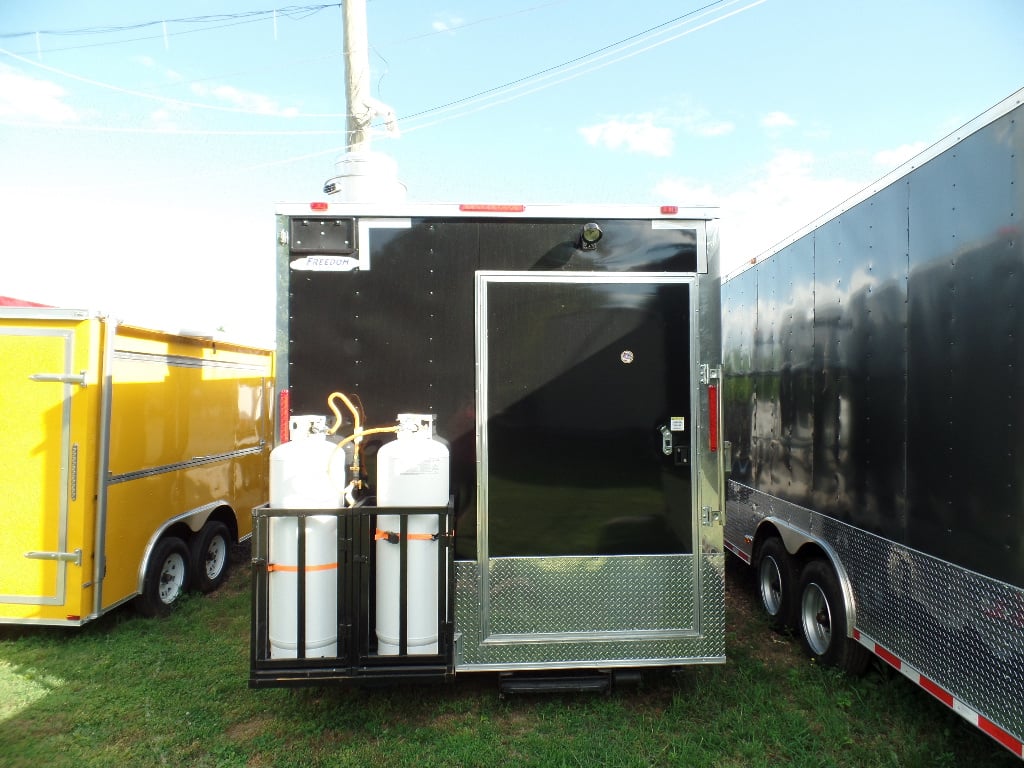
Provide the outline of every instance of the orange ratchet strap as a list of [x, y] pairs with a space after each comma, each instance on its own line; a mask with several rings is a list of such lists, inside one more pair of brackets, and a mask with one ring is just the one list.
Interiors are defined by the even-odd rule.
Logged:
[[[297, 565], [287, 565], [271, 563], [267, 565], [267, 572], [284, 572], [297, 573], [299, 569]], [[304, 570], [310, 572], [333, 570], [337, 569], [338, 562], [315, 565], [307, 565]]]
[[[377, 529], [374, 536], [375, 541], [387, 540], [391, 543], [398, 543], [400, 540], [400, 534], [396, 532]], [[438, 534], [420, 533], [410, 533], [406, 535], [407, 540], [413, 540], [434, 541], [438, 539]]]

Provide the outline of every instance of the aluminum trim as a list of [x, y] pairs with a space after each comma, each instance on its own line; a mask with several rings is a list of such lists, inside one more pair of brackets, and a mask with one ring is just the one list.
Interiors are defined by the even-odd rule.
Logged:
[[264, 451], [265, 446], [260, 446], [207, 456], [195, 457], [187, 461], [152, 467], [140, 470], [109, 476], [106, 481], [108, 485], [112, 485], [139, 479], [188, 469], [250, 455], [259, 454]]
[[521, 210], [463, 210], [460, 203], [434, 203], [411, 202], [396, 204], [392, 202], [370, 203], [340, 203], [328, 203], [324, 210], [312, 211], [309, 203], [279, 203], [274, 210], [278, 216], [327, 217], [334, 216], [380, 218], [416, 218], [507, 219], [554, 219], [577, 218], [590, 220], [595, 218], [673, 221], [707, 221], [719, 218], [719, 206], [676, 206], [673, 213], [662, 213], [662, 205], [607, 204], [524, 204]]
[[134, 352], [122, 350], [115, 350], [114, 359], [134, 362], [157, 363], [167, 364], [173, 367], [224, 369], [263, 372], [266, 368], [258, 364], [205, 358], [199, 358], [181, 355]]
[[99, 364], [100, 404], [96, 487], [97, 495], [96, 526], [94, 544], [93, 599], [93, 611], [88, 619], [101, 615], [103, 611], [103, 590], [106, 571], [106, 532], [108, 509], [108, 477], [110, 469], [110, 443], [112, 408], [112, 380], [114, 345], [118, 324], [115, 320], [108, 320], [103, 323], [103, 343]]
[[[59, 507], [57, 526], [57, 551], [65, 553], [68, 549], [68, 539], [71, 472], [71, 411], [73, 384], [66, 380], [55, 379], [33, 380], [39, 383], [58, 383], [62, 388], [60, 455], [68, 459], [61, 464], [60, 472]], [[67, 597], [67, 561], [58, 558], [56, 562], [56, 575], [53, 585], [53, 593], [49, 595], [0, 595], [0, 602], [23, 604], [56, 606], [65, 604]], [[73, 376], [75, 329], [25, 328], [16, 327], [3, 330], [3, 335], [48, 337], [63, 341], [64, 347], [63, 353], [65, 377]], [[66, 312], [47, 311], [38, 319], [81, 319], [76, 315], [70, 315]], [[28, 319], [36, 319], [38, 315], [16, 312], [9, 314], [5, 309], [0, 316]]]
[[[493, 284], [521, 283], [534, 284], [673, 284], [689, 286], [690, 303], [689, 322], [689, 374], [691, 383], [698, 381], [700, 331], [698, 325], [700, 317], [694, 296], [698, 293], [699, 279], [694, 273], [635, 272], [631, 273], [479, 270], [476, 274], [476, 305], [475, 328], [476, 381], [477, 497], [477, 554], [480, 637], [486, 643], [493, 637], [510, 637], [492, 632], [492, 606], [490, 596], [490, 574], [492, 561], [489, 550], [488, 478], [490, 474], [488, 426], [489, 380], [488, 355], [488, 285]], [[691, 401], [689, 418], [694, 425], [695, 439], [690, 441], [691, 490], [691, 540], [696, 551], [704, 545], [699, 513], [707, 477], [699, 459], [698, 442], [706, 439], [708, 426], [707, 401], [699, 395]], [[703, 589], [700, 568], [696, 568], [692, 581], [693, 625], [686, 630], [698, 636], [701, 632], [703, 608], [700, 597]], [[525, 639], [539, 632], [514, 636]], [[615, 637], [624, 638], [628, 633], [613, 633]], [[574, 633], [571, 639], [587, 639]], [[562, 560], [569, 558], [547, 558]]]

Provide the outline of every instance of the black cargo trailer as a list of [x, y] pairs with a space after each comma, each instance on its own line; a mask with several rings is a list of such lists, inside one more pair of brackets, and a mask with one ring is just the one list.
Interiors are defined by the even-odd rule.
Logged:
[[731, 452], [725, 546], [756, 569], [763, 604], [775, 626], [795, 628], [812, 656], [855, 672], [864, 668], [872, 652], [1018, 755], [1024, 757], [1024, 238], [1024, 111], [1022, 90], [723, 283], [723, 353], [725, 368], [725, 429]]
[[[313, 204], [280, 207], [278, 214], [278, 377], [282, 424], [308, 414], [330, 422], [328, 397], [341, 391], [354, 406], [333, 438], [349, 466], [346, 501], [327, 512], [271, 505], [255, 510], [252, 686], [453, 676], [462, 671], [492, 671], [533, 675], [524, 685], [591, 685], [591, 672], [724, 661], [722, 454], [719, 449], [720, 293], [717, 223], [715, 209], [664, 207]], [[286, 658], [275, 656], [272, 634], [275, 617], [271, 523], [276, 519], [303, 520], [335, 516], [337, 583], [326, 596], [299, 577], [286, 609], [301, 636], [309, 612], [337, 616], [337, 645], [314, 656], [300, 646]], [[381, 504], [384, 455], [397, 436], [385, 430], [402, 416], [403, 429], [427, 428], [445, 443], [447, 506], [404, 495], [402, 505]], [[399, 603], [401, 640], [382, 641], [380, 595], [386, 591]], [[421, 651], [414, 636], [425, 612], [437, 642]], [[409, 534], [395, 527], [432, 515], [431, 533]], [[439, 585], [426, 601], [413, 595], [425, 579]]]

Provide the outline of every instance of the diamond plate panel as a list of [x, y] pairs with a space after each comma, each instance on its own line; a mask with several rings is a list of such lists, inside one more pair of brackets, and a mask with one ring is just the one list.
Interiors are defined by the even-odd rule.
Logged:
[[[667, 665], [724, 661], [724, 555], [697, 557], [686, 555], [610, 558], [517, 558], [491, 560], [491, 626], [488, 638], [483, 636], [485, 613], [482, 603], [477, 562], [456, 562], [456, 629], [459, 634], [456, 670], [487, 670], [566, 667]], [[698, 585], [694, 562], [700, 562]]]
[[730, 491], [730, 518], [745, 521], [746, 530], [753, 532], [762, 518], [771, 515], [808, 521], [799, 527], [830, 545], [842, 563], [854, 594], [857, 628], [976, 710], [1017, 736], [1024, 735], [1024, 636], [1024, 590], [987, 577], [757, 491], [745, 488], [741, 494]]
[[490, 629], [492, 634], [579, 633], [607, 633], [661, 630], [692, 630], [694, 626], [694, 578], [691, 557], [636, 557], [512, 558], [495, 559], [490, 561]]

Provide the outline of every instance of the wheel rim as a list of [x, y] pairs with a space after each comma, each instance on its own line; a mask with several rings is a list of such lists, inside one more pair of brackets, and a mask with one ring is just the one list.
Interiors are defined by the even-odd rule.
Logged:
[[227, 544], [223, 537], [216, 535], [210, 543], [206, 553], [205, 568], [206, 576], [210, 579], [216, 579], [220, 574], [223, 569], [227, 556]]
[[177, 553], [172, 553], [165, 561], [160, 574], [158, 596], [162, 603], [167, 604], [174, 602], [181, 592], [185, 582], [186, 570], [187, 565], [184, 557]]
[[812, 651], [817, 655], [822, 655], [830, 648], [832, 634], [830, 606], [821, 587], [815, 583], [809, 583], [805, 589], [802, 600], [801, 612], [802, 624], [805, 637]]
[[767, 557], [761, 561], [760, 572], [760, 590], [763, 607], [770, 616], [776, 616], [781, 608], [782, 598], [782, 578], [778, 563], [774, 557]]

